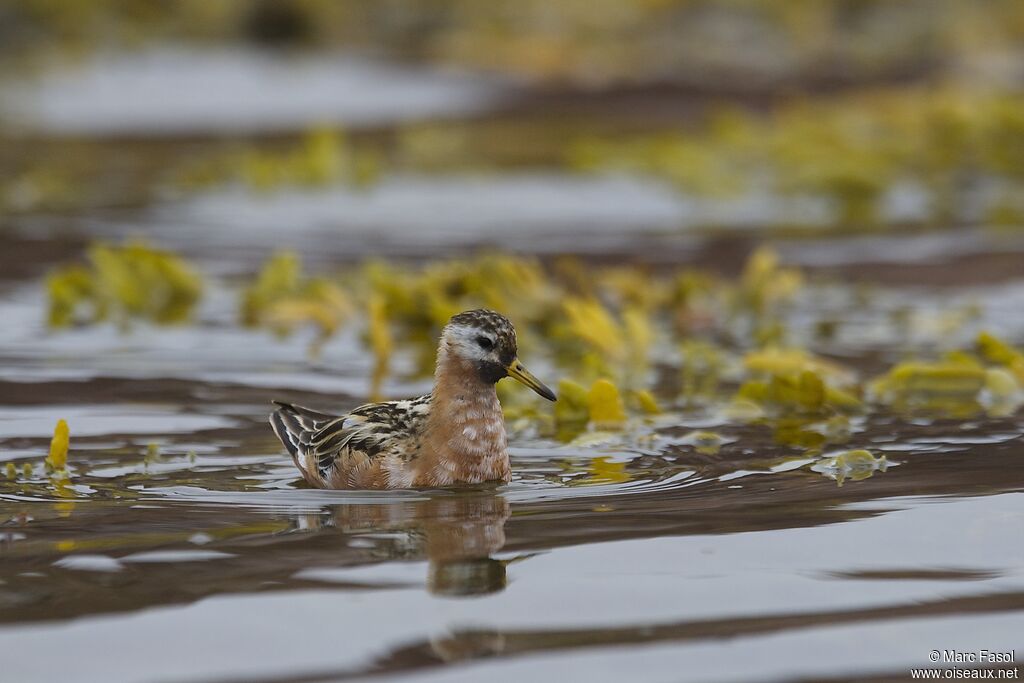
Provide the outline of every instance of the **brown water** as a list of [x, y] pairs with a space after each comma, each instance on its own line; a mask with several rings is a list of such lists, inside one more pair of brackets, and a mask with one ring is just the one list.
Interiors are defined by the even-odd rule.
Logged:
[[[345, 264], [370, 251], [410, 256], [409, 234], [425, 241], [433, 254], [497, 243], [536, 253], [574, 252], [607, 262], [626, 258], [657, 264], [698, 263], [730, 273], [759, 240], [748, 232], [723, 238], [668, 230], [680, 208], [650, 181], [582, 181], [552, 173], [526, 178], [451, 181], [450, 198], [463, 186], [480, 231], [388, 208], [438, 197], [433, 179], [399, 180], [367, 195], [285, 193], [266, 201], [227, 191], [186, 199], [8, 219], [0, 268], [0, 461], [36, 463], [34, 474], [0, 482], [0, 681], [318, 681], [394, 675], [417, 681], [608, 680], [678, 681], [906, 679], [911, 667], [928, 667], [931, 650], [1024, 650], [1023, 416], [948, 419], [878, 415], [853, 422], [848, 447], [887, 455], [888, 468], [839, 481], [815, 458], [776, 443], [768, 427], [730, 424], [711, 411], [674, 412], [626, 436], [574, 447], [513, 433], [513, 480], [508, 486], [413, 492], [328, 492], [305, 489], [265, 422], [271, 397], [343, 412], [366, 399], [371, 362], [347, 332], [310, 361], [302, 336], [284, 341], [235, 327], [232, 276], [252, 270], [282, 238], [273, 221], [247, 221], [276, 210], [289, 218], [288, 243], [322, 263]], [[841, 311], [836, 335], [815, 349], [868, 372], [899, 359], [908, 348], [956, 347], [984, 327], [1018, 340], [1024, 332], [1021, 241], [979, 231], [890, 237], [792, 239], [779, 244], [783, 257], [833, 281], [805, 294], [789, 323], [798, 332], [829, 311]], [[140, 326], [127, 335], [103, 326], [50, 334], [44, 327], [42, 273], [79, 253], [89, 237], [145, 232], [197, 259], [214, 280], [195, 327], [163, 329]], [[72, 426], [71, 483], [54, 487], [40, 464], [58, 417]], [[710, 427], [726, 439], [715, 454], [695, 448], [690, 432]], [[390, 396], [415, 395], [426, 386], [400, 373], [385, 389]], [[947, 330], [942, 315], [981, 302], [969, 324]], [[914, 304], [917, 330], [894, 330], [891, 313]], [[855, 307], [856, 280], [876, 283], [870, 305]], [[595, 225], [598, 199], [623, 212]], [[337, 230], [322, 216], [351, 215]], [[526, 210], [513, 199], [524, 193], [535, 199]], [[638, 217], [633, 233], [615, 229]]]

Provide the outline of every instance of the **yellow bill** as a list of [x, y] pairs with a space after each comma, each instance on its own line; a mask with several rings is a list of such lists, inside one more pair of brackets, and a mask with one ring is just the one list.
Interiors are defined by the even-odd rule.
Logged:
[[541, 396], [551, 401], [556, 401], [557, 397], [553, 391], [539, 380], [530, 372], [526, 368], [518, 359], [514, 359], [506, 369], [508, 376], [514, 379], [528, 387]]

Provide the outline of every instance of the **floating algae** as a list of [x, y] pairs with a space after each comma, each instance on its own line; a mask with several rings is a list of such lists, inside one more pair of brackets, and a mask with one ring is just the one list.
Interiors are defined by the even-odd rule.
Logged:
[[803, 349], [786, 349], [774, 347], [750, 352], [743, 358], [744, 368], [753, 373], [758, 373], [782, 375], [794, 375], [804, 371], [810, 371], [820, 376], [841, 382], [848, 382], [852, 380], [852, 374], [840, 365], [816, 357]]
[[811, 370], [805, 370], [794, 374], [772, 374], [768, 380], [749, 380], [742, 385], [737, 392], [733, 402], [744, 401], [755, 404], [766, 411], [781, 414], [803, 414], [814, 415], [838, 412], [856, 412], [862, 408], [862, 402], [857, 397], [843, 390], [827, 385], [820, 375]]
[[1021, 388], [1014, 374], [1007, 370], [1002, 368], [987, 368], [985, 371], [985, 380], [984, 385], [985, 389], [991, 396], [1001, 399], [1009, 398], [1021, 392]]
[[311, 344], [310, 351], [315, 354], [323, 344], [336, 332], [351, 313], [352, 307], [348, 297], [340, 286], [324, 278], [304, 278], [301, 273], [301, 260], [294, 252], [280, 251], [268, 260], [253, 283], [243, 291], [240, 306], [240, 316], [243, 324], [250, 327], [265, 327], [282, 336], [288, 335], [298, 328], [307, 325], [314, 327], [319, 332]]
[[48, 320], [51, 327], [64, 327], [72, 324], [99, 322], [112, 319], [125, 328], [132, 320], [144, 320], [161, 324], [181, 323], [187, 320], [202, 291], [202, 282], [197, 273], [180, 258], [169, 252], [153, 248], [141, 241], [130, 241], [121, 246], [98, 243], [90, 247], [87, 255], [89, 266], [73, 265], [52, 272], [47, 279], [49, 306]]
[[760, 316], [781, 304], [790, 301], [803, 284], [803, 276], [799, 270], [781, 266], [778, 253], [768, 247], [760, 247], [751, 254], [744, 268], [738, 287], [734, 292], [735, 306], [740, 310], [744, 310]]
[[289, 187], [323, 187], [341, 183], [356, 187], [364, 187], [376, 183], [382, 172], [382, 158], [374, 148], [353, 145], [342, 130], [321, 127], [308, 130], [299, 141], [281, 149], [252, 148], [211, 155], [189, 163], [177, 172], [178, 182], [183, 189], [196, 189], [229, 182], [242, 182], [253, 191], [266, 192]]
[[590, 410], [587, 399], [587, 388], [580, 384], [564, 378], [558, 381], [558, 399], [554, 405], [556, 425], [560, 428], [565, 427], [570, 428], [578, 426], [582, 429], [590, 420]]
[[978, 337], [976, 344], [979, 354], [988, 362], [1008, 368], [1014, 375], [1018, 384], [1024, 386], [1024, 353], [1014, 348], [1002, 340], [987, 332], [981, 332]]
[[642, 134], [613, 141], [582, 138], [568, 143], [569, 164], [584, 172], [627, 169], [660, 175], [687, 194], [712, 196], [765, 190], [784, 196], [824, 199], [826, 214], [817, 222], [825, 227], [863, 228], [876, 226], [887, 218], [884, 207], [887, 194], [898, 183], [912, 185], [925, 194], [928, 214], [918, 220], [946, 221], [963, 215], [964, 207], [974, 205], [964, 194], [973, 185], [963, 179], [986, 178], [1005, 191], [994, 193], [982, 208], [994, 221], [1019, 224], [1023, 211], [1013, 197], [1020, 194], [1024, 155], [1018, 153], [1024, 143], [1024, 98], [1018, 93], [981, 95], [968, 88], [949, 87], [914, 90], [863, 91], [815, 101], [799, 99], [776, 108], [770, 118], [737, 109], [723, 109], [708, 116], [706, 125], [687, 132]]
[[647, 390], [630, 391], [629, 397], [631, 405], [634, 405], [639, 412], [648, 415], [659, 415], [662, 411], [657, 400], [651, 392]]
[[934, 363], [920, 362], [907, 362], [899, 364], [869, 384], [869, 393], [875, 401], [893, 406], [899, 410], [920, 409], [959, 414], [977, 408], [979, 392], [985, 387], [986, 377], [985, 369], [979, 364], [946, 360]]
[[725, 364], [724, 355], [720, 349], [709, 343], [695, 340], [688, 340], [681, 345], [681, 364], [680, 371], [682, 386], [681, 392], [684, 400], [688, 403], [694, 402], [698, 399], [709, 400], [715, 397]]
[[[604, 441], [614, 432], [622, 430], [626, 425], [628, 417], [623, 397], [614, 383], [604, 378], [596, 380], [589, 389], [571, 380], [564, 378], [558, 384], [558, 400], [554, 405], [554, 423], [557, 439], [564, 441], [577, 440], [586, 429], [591, 429], [591, 437]], [[653, 398], [648, 394], [649, 399], [646, 410], [640, 402], [641, 409], [645, 411], [657, 407]]]
[[594, 299], [570, 298], [565, 300], [563, 305], [568, 333], [583, 343], [594, 353], [598, 354], [600, 358], [615, 362], [623, 361], [627, 353], [626, 339], [622, 326], [600, 302]]
[[627, 418], [623, 401], [617, 387], [608, 379], [598, 379], [593, 384], [587, 394], [587, 404], [591, 426], [599, 430], [610, 430], [621, 429], [625, 424]]
[[835, 480], [838, 486], [842, 486], [846, 479], [856, 481], [871, 477], [876, 471], [885, 472], [891, 464], [884, 455], [877, 457], [867, 450], [859, 449], [857, 450], [844, 451], [834, 455], [825, 457], [811, 465], [810, 469]]
[[374, 356], [370, 395], [371, 400], [381, 400], [382, 385], [388, 374], [393, 347], [393, 341], [389, 326], [385, 300], [379, 296], [375, 296], [370, 299], [368, 310], [368, 332], [369, 344]]
[[773, 439], [776, 443], [801, 449], [812, 452], [817, 452], [832, 440], [824, 422], [811, 418], [793, 416], [777, 417], [770, 423], [773, 429]]
[[244, 290], [240, 306], [241, 322], [247, 326], [257, 326], [262, 323], [267, 311], [276, 301], [299, 288], [301, 264], [298, 255], [291, 251], [281, 251], [276, 253], [264, 264], [255, 281]]
[[69, 428], [67, 423], [64, 419], [60, 419], [57, 423], [51, 442], [48, 456], [45, 460], [45, 465], [48, 470], [54, 472], [63, 472], [66, 468], [69, 445]]
[[727, 439], [715, 432], [698, 430], [687, 434], [672, 443], [691, 446], [699, 453], [705, 455], [716, 455], [723, 444], [727, 443]]
[[[761, 248], [752, 253], [738, 283], [690, 270], [651, 274], [619, 267], [590, 266], [577, 259], [560, 259], [547, 268], [539, 260], [489, 252], [471, 259], [449, 259], [414, 268], [387, 262], [371, 262], [336, 278], [304, 276], [298, 255], [285, 251], [274, 254], [240, 296], [240, 318], [243, 324], [287, 334], [304, 325], [317, 330], [310, 350], [315, 352], [352, 317], [359, 316], [367, 333], [360, 338], [374, 360], [372, 394], [376, 398], [397, 354], [414, 360], [413, 376], [425, 376], [433, 370], [438, 333], [453, 313], [486, 305], [509, 315], [522, 333], [522, 352], [545, 357], [561, 373], [584, 384], [566, 384], [553, 411], [517, 401], [515, 391], [503, 391], [505, 413], [523, 428], [569, 440], [585, 430], [624, 429], [629, 414], [649, 416], [676, 409], [706, 410], [728, 421], [768, 423], [780, 443], [813, 449], [837, 441], [819, 425], [831, 417], [856, 414], [880, 406], [958, 414], [985, 409], [991, 414], [1010, 415], [1024, 398], [1024, 354], [990, 334], [980, 335], [974, 352], [949, 353], [942, 361], [902, 363], [865, 387], [850, 369], [801, 348], [759, 344], [787, 333], [783, 308], [796, 296], [803, 280], [800, 271], [783, 266], [774, 250]], [[61, 301], [106, 300], [97, 294], [97, 280], [90, 269], [76, 265], [64, 273]], [[587, 393], [610, 397], [614, 388], [616, 400], [592, 402]], [[610, 383], [596, 389], [590, 384], [600, 379]]]
[[753, 422], [759, 420], [765, 416], [765, 411], [758, 402], [747, 399], [734, 397], [731, 401], [721, 408], [720, 413], [721, 417], [727, 421], [743, 422]]
[[1014, 412], [1024, 399], [1024, 355], [993, 335], [983, 332], [978, 336], [975, 347], [979, 355], [964, 351], [949, 352], [939, 361], [910, 361], [898, 364], [868, 384], [868, 393], [874, 401], [902, 410], [933, 412], [954, 415], [969, 415], [983, 408], [991, 415], [1008, 415]]
[[751, 377], [741, 385], [734, 398], [733, 403], [744, 401], [756, 404], [764, 411], [778, 415], [814, 415], [857, 412], [863, 408], [861, 400], [849, 390], [853, 382], [853, 374], [837, 364], [818, 358], [803, 350], [769, 348], [748, 353], [743, 360], [744, 369]]

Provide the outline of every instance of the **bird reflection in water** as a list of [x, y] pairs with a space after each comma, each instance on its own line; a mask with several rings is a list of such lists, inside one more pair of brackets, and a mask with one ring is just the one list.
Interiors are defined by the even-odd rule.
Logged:
[[492, 492], [476, 490], [426, 494], [425, 498], [374, 503], [353, 503], [329, 506], [330, 515], [305, 515], [295, 521], [300, 529], [313, 531], [329, 525], [344, 533], [364, 536], [373, 541], [371, 556], [383, 560], [427, 560], [429, 564], [425, 585], [431, 594], [446, 596], [482, 595], [502, 591], [507, 583], [506, 565], [531, 557], [525, 554], [507, 560], [491, 557], [505, 546], [506, 539], [504, 526], [511, 513], [508, 500]]

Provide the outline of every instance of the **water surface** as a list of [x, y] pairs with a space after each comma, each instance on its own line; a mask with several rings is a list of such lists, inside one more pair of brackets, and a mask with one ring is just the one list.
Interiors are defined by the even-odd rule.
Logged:
[[[341, 412], [367, 399], [372, 361], [347, 329], [310, 359], [303, 333], [284, 340], [236, 326], [237, 281], [284, 242], [321, 265], [343, 268], [372, 253], [412, 260], [494, 246], [545, 257], [568, 253], [605, 263], [630, 262], [657, 269], [696, 264], [733, 275], [760, 237], [749, 229], [778, 203], [721, 200], [698, 205], [643, 176], [580, 177], [549, 168], [489, 173], [397, 174], [366, 190], [338, 187], [257, 194], [231, 186], [66, 212], [26, 212], [6, 218], [0, 276], [0, 464], [17, 463], [17, 477], [0, 480], [0, 646], [4, 681], [312, 681], [391, 677], [419, 681], [516, 681], [533, 679], [692, 681], [902, 679], [934, 649], [1020, 649], [1024, 620], [1024, 415], [960, 417], [880, 414], [852, 420], [847, 447], [886, 455], [887, 466], [840, 477], [821, 457], [777, 442], [768, 426], [730, 422], [713, 409], [676, 409], [624, 435], [567, 444], [512, 430], [513, 480], [509, 485], [406, 492], [323, 492], [304, 488], [266, 423], [272, 397]], [[111, 159], [187, 154], [228, 121], [252, 134], [327, 120], [390, 126], [401, 117], [478, 116], [506, 86], [365, 63], [271, 63], [235, 54], [172, 53], [87, 66], [86, 77], [47, 76], [35, 91], [40, 130], [166, 137], [154, 149], [101, 141], [97, 150]], [[980, 229], [862, 236], [799, 235], [778, 241], [779, 252], [814, 278], [785, 322], [795, 336], [810, 339], [818, 322], [831, 317], [835, 333], [813, 349], [870, 376], [916, 350], [937, 352], [967, 346], [981, 328], [1020, 342], [1024, 331], [1020, 238]], [[142, 233], [189, 256], [208, 274], [208, 290], [193, 325], [174, 328], [93, 326], [55, 332], [45, 328], [43, 276], [51, 266], [80, 256], [89, 239]], [[54, 424], [62, 417], [72, 427], [71, 480], [56, 486], [41, 469]], [[168, 74], [176, 85], [203, 90], [186, 111], [144, 98]], [[417, 395], [430, 387], [401, 356], [383, 392], [394, 397]], [[221, 81], [233, 83], [254, 117], [239, 122], [216, 88]], [[291, 96], [269, 100], [254, 86], [266, 77]], [[706, 450], [693, 431], [718, 431], [721, 448]], [[710, 220], [735, 227], [714, 234], [693, 228]], [[366, 99], [353, 103], [345, 88], [358, 88]], [[114, 78], [119, 97], [100, 97]]]

